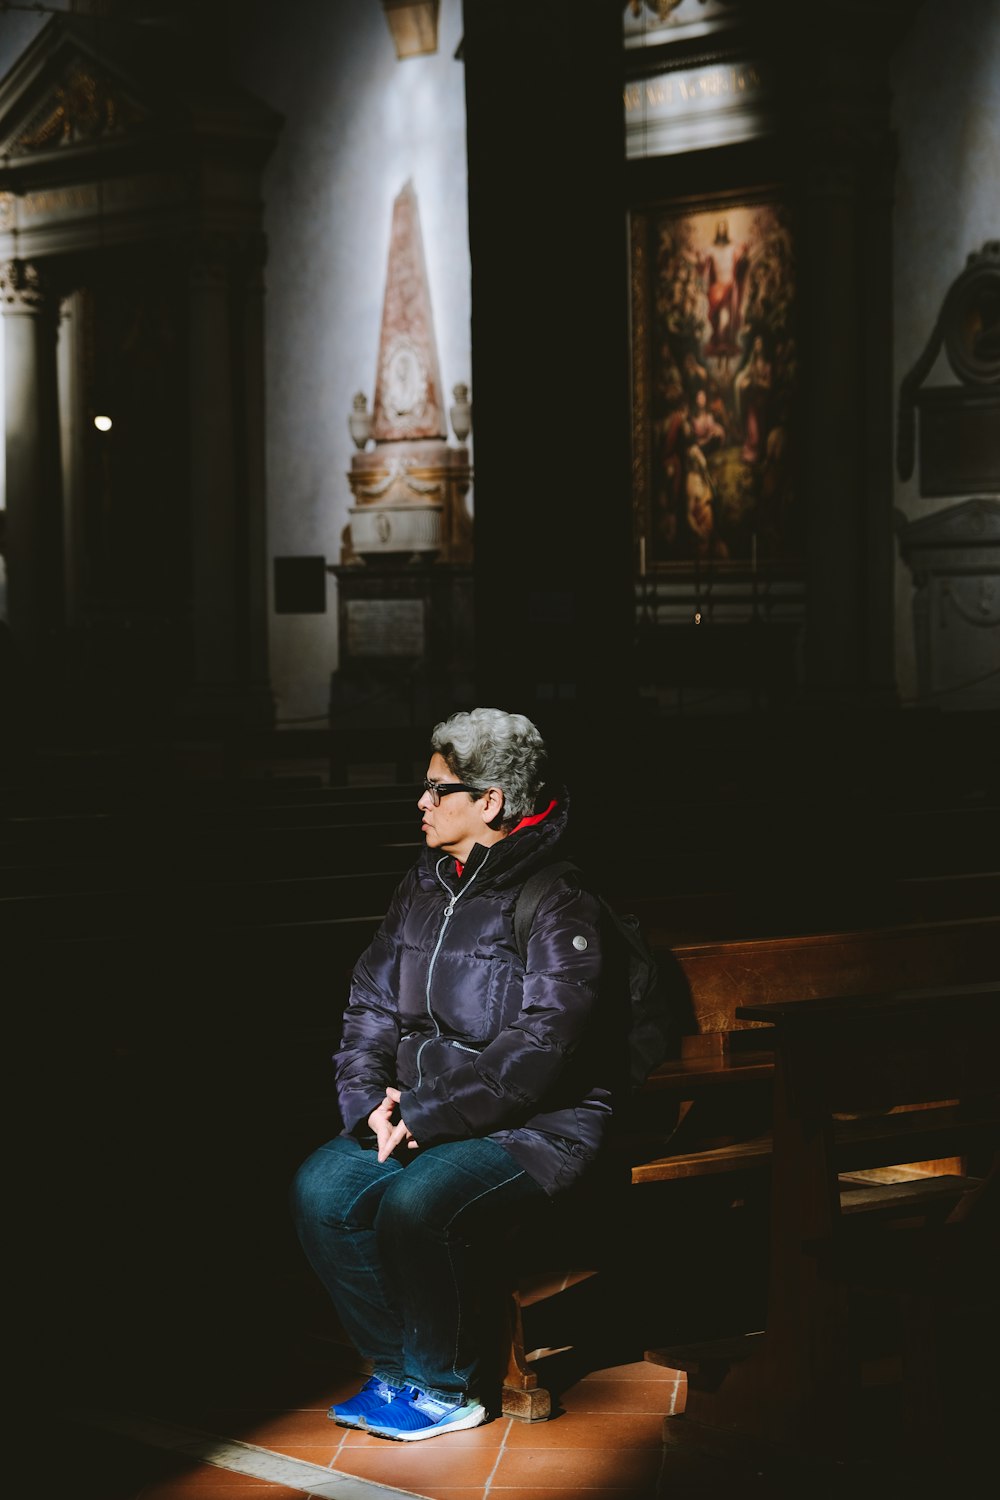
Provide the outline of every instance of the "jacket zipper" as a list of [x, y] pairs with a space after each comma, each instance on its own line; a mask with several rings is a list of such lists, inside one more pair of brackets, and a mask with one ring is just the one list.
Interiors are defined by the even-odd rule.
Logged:
[[427, 1013], [435, 1028], [434, 1038], [428, 1037], [421, 1043], [416, 1055], [417, 1083], [418, 1088], [422, 1081], [421, 1055], [430, 1040], [441, 1038], [441, 1030], [433, 1011], [431, 1001], [431, 986], [434, 968], [448, 924], [458, 901], [478, 876], [488, 856], [488, 850], [482, 864], [457, 893], [453, 893], [440, 873], [441, 860], [435, 867], [435, 873], [439, 882], [448, 895], [448, 903], [445, 908], [437, 940], [429, 963], [425, 988], [425, 1000]]

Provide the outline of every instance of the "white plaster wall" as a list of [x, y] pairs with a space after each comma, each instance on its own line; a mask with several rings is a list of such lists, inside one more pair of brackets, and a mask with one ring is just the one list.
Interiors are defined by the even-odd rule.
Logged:
[[[965, 266], [968, 253], [980, 250], [987, 239], [1000, 237], [1000, 4], [995, 0], [962, 0], [962, 4], [925, 3], [919, 10], [893, 59], [893, 115], [899, 143], [894, 224], [895, 390], [923, 351], [950, 285]], [[896, 664], [898, 689], [903, 702], [914, 699], [916, 683], [912, 612], [913, 587], [909, 569], [896, 557]], [[917, 474], [908, 482], [896, 480], [895, 505], [911, 520], [950, 506], [952, 499], [920, 497]], [[955, 379], [943, 355], [926, 381], [930, 384], [953, 384]]]
[[[471, 379], [471, 306], [463, 66], [453, 57], [462, 37], [461, 0], [441, 0], [437, 54], [399, 62], [379, 0], [255, 0], [237, 9], [239, 32], [232, 37], [234, 64], [245, 86], [285, 116], [286, 124], [263, 180], [269, 253], [266, 306], [267, 349], [269, 556], [319, 554], [337, 563], [351, 497], [346, 476], [353, 450], [346, 423], [354, 393], [362, 389], [372, 404], [393, 199], [410, 177], [418, 198], [446, 402], [455, 383]], [[271, 615], [271, 671], [280, 720], [322, 717], [326, 710], [330, 674], [337, 664], [336, 580], [330, 575], [327, 615]]]

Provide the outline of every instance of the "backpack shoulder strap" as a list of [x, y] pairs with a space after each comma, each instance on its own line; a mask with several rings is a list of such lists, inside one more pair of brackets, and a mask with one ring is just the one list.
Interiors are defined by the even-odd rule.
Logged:
[[631, 913], [619, 913], [603, 895], [600, 899], [602, 909], [635, 957], [644, 961], [657, 963], [643, 935], [638, 918]]
[[578, 866], [570, 860], [560, 860], [544, 866], [529, 877], [517, 896], [514, 909], [514, 936], [517, 949], [523, 963], [527, 962], [527, 945], [538, 907], [547, 891], [561, 875], [578, 870]]

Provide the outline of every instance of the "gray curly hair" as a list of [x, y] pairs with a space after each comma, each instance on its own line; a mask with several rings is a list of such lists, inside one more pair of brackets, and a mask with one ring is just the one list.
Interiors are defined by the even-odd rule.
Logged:
[[545, 746], [537, 728], [525, 716], [489, 708], [476, 708], [469, 712], [458, 712], [435, 726], [431, 738], [432, 749], [443, 757], [451, 771], [463, 782], [474, 787], [498, 787], [504, 792], [504, 804], [498, 825], [507, 832], [533, 811], [544, 780]]

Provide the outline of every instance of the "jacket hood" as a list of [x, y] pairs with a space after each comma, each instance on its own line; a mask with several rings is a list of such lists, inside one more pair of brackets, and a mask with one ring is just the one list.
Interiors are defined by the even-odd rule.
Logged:
[[[463, 881], [476, 872], [478, 888], [502, 890], [512, 886], [520, 886], [535, 869], [557, 857], [566, 836], [569, 817], [569, 797], [564, 787], [546, 787], [541, 800], [543, 806], [554, 800], [556, 805], [538, 822], [522, 827], [493, 845], [475, 844], [463, 868]], [[455, 859], [436, 850], [424, 849], [419, 861], [421, 875], [436, 882], [435, 870], [440, 867], [441, 873], [450, 884], [458, 880]]]

